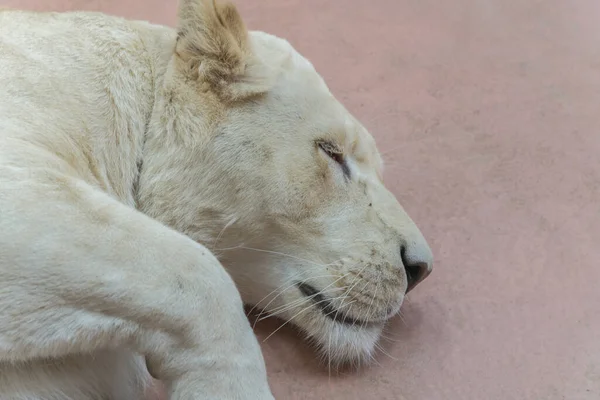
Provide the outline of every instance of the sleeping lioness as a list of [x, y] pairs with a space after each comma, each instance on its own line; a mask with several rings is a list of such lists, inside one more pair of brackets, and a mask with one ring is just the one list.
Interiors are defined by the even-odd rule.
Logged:
[[181, 0], [178, 30], [94, 13], [37, 13], [10, 11], [0, 12], [0, 400], [141, 400], [151, 375], [164, 382], [171, 399], [272, 399], [260, 349], [244, 312], [243, 302], [295, 324], [334, 364], [356, 363], [370, 358], [386, 321], [397, 313], [406, 294], [432, 271], [432, 253], [420, 232], [382, 182], [382, 162], [372, 137], [332, 95], [311, 64], [282, 39], [260, 32], [248, 32], [234, 7], [201, 0]]

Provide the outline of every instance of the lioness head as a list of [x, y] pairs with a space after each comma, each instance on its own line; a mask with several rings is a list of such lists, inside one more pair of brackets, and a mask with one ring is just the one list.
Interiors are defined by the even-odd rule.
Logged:
[[145, 158], [139, 193], [141, 209], [203, 244], [220, 258], [238, 286], [245, 302], [296, 325], [335, 363], [361, 361], [370, 357], [386, 321], [397, 313], [406, 294], [432, 271], [432, 253], [421, 233], [382, 181], [382, 161], [373, 139], [366, 129], [335, 99], [314, 67], [284, 40], [261, 32], [248, 32], [234, 6], [198, 0], [182, 0], [178, 35], [159, 90], [145, 149]]

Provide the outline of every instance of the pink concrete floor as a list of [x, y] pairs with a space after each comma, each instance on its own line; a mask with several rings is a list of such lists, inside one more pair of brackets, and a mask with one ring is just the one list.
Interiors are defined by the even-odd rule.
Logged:
[[[390, 325], [379, 364], [361, 372], [330, 377], [291, 330], [283, 329], [263, 344], [273, 389], [277, 399], [482, 400], [600, 400], [600, 22], [599, 0], [371, 0], [237, 0], [249, 26], [286, 37], [318, 67], [337, 96], [372, 130], [387, 158], [387, 182], [426, 234], [437, 257], [434, 274], [411, 295], [400, 317]], [[0, 4], [37, 9], [92, 9], [168, 24], [175, 23], [176, 0], [0, 0]], [[264, 339], [279, 323], [272, 321], [258, 328], [258, 336]]]

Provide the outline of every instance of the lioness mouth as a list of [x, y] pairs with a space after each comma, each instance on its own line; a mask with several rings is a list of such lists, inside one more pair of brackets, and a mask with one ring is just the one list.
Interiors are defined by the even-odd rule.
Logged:
[[356, 319], [346, 315], [347, 313], [341, 311], [333, 306], [330, 300], [321, 294], [322, 293], [310, 285], [299, 281], [297, 284], [298, 289], [307, 297], [312, 300], [315, 305], [321, 310], [324, 315], [335, 322], [354, 326], [363, 327], [366, 325], [372, 324], [372, 322]]

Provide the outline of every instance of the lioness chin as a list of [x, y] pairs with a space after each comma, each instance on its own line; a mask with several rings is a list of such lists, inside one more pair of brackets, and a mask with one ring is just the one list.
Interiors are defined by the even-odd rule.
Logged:
[[262, 354], [242, 307], [243, 302], [296, 325], [335, 364], [370, 359], [385, 322], [398, 312], [406, 293], [431, 273], [432, 254], [423, 236], [382, 182], [382, 161], [370, 133], [335, 99], [311, 64], [282, 39], [260, 32], [247, 32], [234, 6], [199, 0], [181, 0], [178, 30], [94, 13], [60, 13], [0, 12], [0, 399], [66, 399], [141, 399], [150, 373], [166, 383], [171, 399], [271, 399]]

